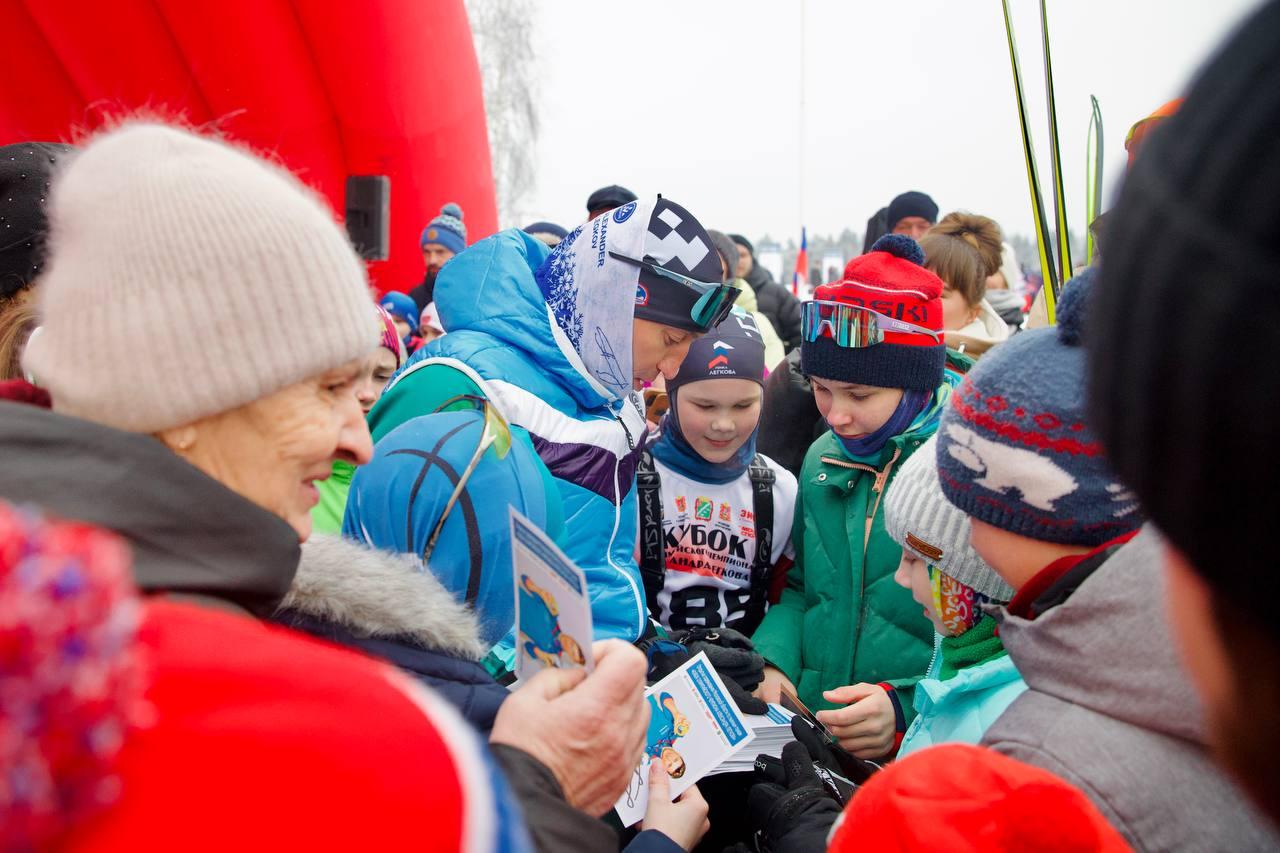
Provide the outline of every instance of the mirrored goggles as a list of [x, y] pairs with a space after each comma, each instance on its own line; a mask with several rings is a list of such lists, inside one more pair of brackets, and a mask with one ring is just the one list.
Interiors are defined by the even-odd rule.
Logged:
[[643, 260], [632, 258], [610, 250], [609, 255], [616, 259], [641, 268], [653, 274], [683, 285], [699, 296], [690, 311], [690, 316], [694, 324], [704, 332], [717, 325], [729, 315], [737, 298], [741, 293], [740, 289], [728, 283], [714, 284], [697, 280], [665, 268], [647, 259]]
[[805, 340], [816, 341], [826, 333], [839, 346], [850, 348], [863, 348], [882, 343], [886, 332], [927, 335], [936, 342], [941, 343], [941, 334], [933, 330], [889, 317], [862, 306], [830, 301], [809, 301], [802, 304], [802, 333]]

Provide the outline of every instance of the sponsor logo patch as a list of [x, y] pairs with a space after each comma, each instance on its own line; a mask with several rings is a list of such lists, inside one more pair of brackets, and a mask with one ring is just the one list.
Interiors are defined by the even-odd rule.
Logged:
[[704, 497], [698, 497], [695, 502], [695, 518], [701, 520], [710, 521], [714, 510], [714, 502]]
[[628, 220], [633, 214], [636, 208], [636, 202], [630, 202], [614, 210], [613, 217], [615, 222], [621, 224]]

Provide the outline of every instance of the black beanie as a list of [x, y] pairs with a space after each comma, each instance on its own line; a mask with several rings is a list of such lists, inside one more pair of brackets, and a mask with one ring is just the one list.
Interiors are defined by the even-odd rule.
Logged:
[[755, 253], [753, 244], [743, 235], [734, 233], [728, 235], [729, 237], [734, 243], [747, 249], [748, 253], [754, 257]]
[[11, 297], [31, 284], [39, 273], [43, 264], [44, 247], [47, 230], [46, 208], [52, 174], [62, 156], [72, 150], [68, 145], [29, 142], [0, 147], [0, 299]]
[[1280, 634], [1275, 612], [1279, 574], [1271, 562], [1280, 507], [1280, 372], [1274, 367], [1280, 344], [1280, 72], [1280, 2], [1270, 2], [1240, 28], [1197, 78], [1181, 110], [1156, 128], [1136, 161], [1108, 220], [1108, 244], [1094, 296], [1088, 345], [1090, 417], [1119, 476], [1136, 492], [1149, 517], [1226, 600]]
[[637, 195], [624, 187], [617, 185], [610, 185], [596, 190], [590, 194], [586, 202], [587, 212], [591, 214], [597, 211], [613, 209], [638, 199]]
[[918, 191], [907, 191], [894, 198], [889, 205], [887, 217], [888, 231], [892, 232], [893, 228], [904, 218], [914, 216], [920, 217], [932, 224], [937, 222], [938, 216], [938, 207], [929, 195]]

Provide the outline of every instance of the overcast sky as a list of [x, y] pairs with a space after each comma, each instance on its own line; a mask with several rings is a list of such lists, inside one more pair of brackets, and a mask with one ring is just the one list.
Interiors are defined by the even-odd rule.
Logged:
[[[798, 240], [802, 220], [813, 233], [835, 233], [848, 226], [861, 233], [868, 217], [900, 191], [916, 188], [931, 193], [943, 211], [967, 209], [994, 217], [1011, 232], [1032, 234], [1030, 207], [1000, 0], [806, 0], [802, 17], [800, 0], [654, 0], [620, 3], [591, 0], [542, 2], [532, 23], [541, 121], [536, 186], [522, 204], [527, 219], [547, 218], [570, 227], [584, 218], [587, 193], [603, 184], [620, 183], [642, 194], [661, 192], [688, 207], [710, 228]], [[1082, 228], [1089, 94], [1099, 97], [1105, 125], [1107, 199], [1124, 165], [1124, 135], [1131, 123], [1182, 91], [1198, 65], [1257, 2], [1246, 0], [1049, 0], [1048, 11], [1069, 214], [1073, 230]], [[1011, 0], [1042, 183], [1049, 202], [1049, 153], [1037, 1]]]

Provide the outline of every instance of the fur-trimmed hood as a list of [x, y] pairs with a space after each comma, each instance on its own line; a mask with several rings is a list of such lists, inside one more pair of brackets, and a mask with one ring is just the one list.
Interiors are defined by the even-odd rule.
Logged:
[[291, 588], [278, 612], [291, 611], [344, 627], [359, 637], [403, 638], [423, 647], [470, 661], [479, 660], [485, 652], [474, 612], [456, 600], [432, 574], [422, 570], [421, 563], [413, 555], [374, 550], [336, 536], [316, 535], [303, 545], [301, 560]]

